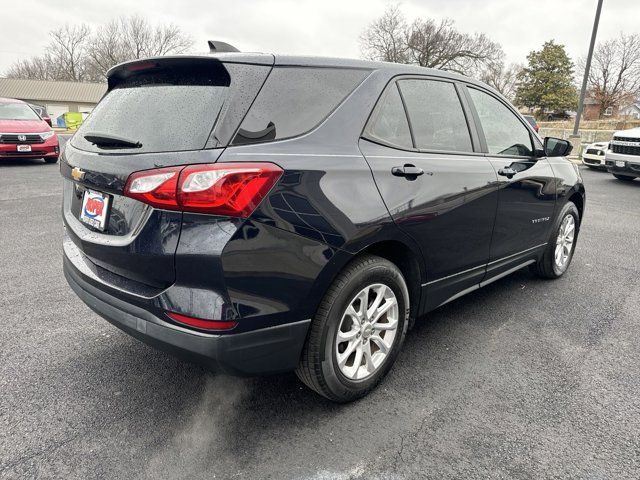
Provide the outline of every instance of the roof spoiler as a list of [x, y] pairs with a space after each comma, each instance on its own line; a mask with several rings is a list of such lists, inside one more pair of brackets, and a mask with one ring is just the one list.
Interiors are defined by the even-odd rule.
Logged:
[[208, 45], [211, 53], [232, 52], [241, 52], [237, 48], [225, 42], [214, 40], [209, 40]]

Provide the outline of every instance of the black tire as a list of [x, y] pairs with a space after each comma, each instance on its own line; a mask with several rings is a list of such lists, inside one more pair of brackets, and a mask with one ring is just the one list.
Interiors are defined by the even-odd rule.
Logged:
[[57, 157], [45, 157], [44, 160], [45, 163], [50, 164], [57, 163], [59, 158], [59, 157], [55, 156]]
[[[333, 401], [342, 403], [352, 401], [364, 396], [375, 387], [390, 370], [402, 347], [409, 322], [409, 296], [407, 287], [401, 271], [391, 262], [383, 258], [371, 255], [363, 255], [352, 262], [339, 274], [326, 293], [313, 319], [296, 374], [300, 380], [317, 393]], [[340, 371], [335, 354], [337, 331], [345, 311], [355, 296], [364, 288], [373, 283], [381, 283], [392, 289], [398, 303], [398, 324], [395, 337], [386, 358], [374, 373], [361, 380], [353, 380], [348, 378]]]
[[[576, 247], [580, 225], [580, 218], [578, 210], [574, 203], [569, 201], [562, 209], [556, 218], [550, 239], [544, 252], [539, 261], [531, 266], [531, 271], [538, 276], [542, 278], [553, 279], [561, 277], [566, 271], [570, 265]], [[568, 215], [573, 215], [575, 223], [575, 234], [573, 243], [568, 260], [563, 268], [559, 268], [556, 264], [554, 256], [558, 238], [560, 227], [564, 219]]]
[[636, 177], [632, 176], [623, 175], [613, 174], [615, 178], [616, 178], [619, 180], [629, 182], [635, 180]]

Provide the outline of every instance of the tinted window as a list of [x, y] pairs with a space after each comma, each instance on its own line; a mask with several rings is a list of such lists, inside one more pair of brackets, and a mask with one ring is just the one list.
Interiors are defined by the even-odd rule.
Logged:
[[[268, 68], [250, 65], [224, 65], [218, 62], [206, 61], [176, 68], [164, 67], [135, 72], [123, 79], [115, 79], [112, 88], [96, 107], [73, 137], [72, 145], [85, 150], [103, 152], [104, 150], [86, 140], [84, 134], [97, 133], [125, 138], [142, 144], [142, 148], [130, 149], [118, 149], [118, 152], [144, 153], [167, 151], [197, 150], [204, 148], [215, 124], [224, 125], [225, 119], [233, 109], [229, 104], [238, 102], [237, 90], [247, 90], [251, 99], [246, 101], [244, 113], [265, 78]], [[263, 72], [259, 82], [245, 80], [257, 76], [241, 73], [245, 70]], [[237, 127], [240, 118], [236, 118], [233, 130]]]
[[268, 141], [296, 136], [311, 130], [327, 117], [364, 78], [369, 71], [346, 69], [296, 67], [276, 67], [271, 72], [258, 96], [241, 125], [233, 141], [234, 144], [242, 144]]
[[375, 109], [365, 132], [365, 137], [407, 149], [413, 148], [412, 140], [406, 115], [398, 89], [394, 83], [387, 91]]
[[427, 150], [436, 150], [469, 152], [473, 151], [470, 134], [462, 107], [454, 85], [448, 82], [413, 79], [398, 81], [400, 89], [404, 97], [417, 148]]
[[495, 98], [481, 91], [471, 88], [469, 91], [479, 116], [482, 128], [487, 142], [489, 153], [496, 154], [522, 156], [533, 156], [531, 138], [528, 130], [511, 110]]

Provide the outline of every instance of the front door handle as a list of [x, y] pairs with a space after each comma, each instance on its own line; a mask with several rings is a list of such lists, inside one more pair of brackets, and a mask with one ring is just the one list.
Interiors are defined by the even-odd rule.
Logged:
[[395, 176], [405, 177], [410, 180], [413, 180], [419, 176], [424, 174], [424, 170], [411, 164], [406, 164], [401, 167], [392, 167], [391, 173]]
[[510, 179], [517, 174], [517, 171], [508, 166], [506, 166], [498, 171], [498, 175], [505, 176], [509, 179]]

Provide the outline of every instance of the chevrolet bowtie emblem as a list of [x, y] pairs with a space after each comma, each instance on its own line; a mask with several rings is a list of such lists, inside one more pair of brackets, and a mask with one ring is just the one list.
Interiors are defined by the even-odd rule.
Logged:
[[74, 167], [71, 172], [71, 176], [72, 176], [74, 180], [79, 181], [83, 179], [85, 174], [85, 172], [79, 168], [78, 167]]

